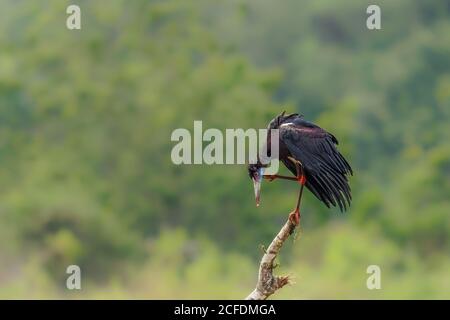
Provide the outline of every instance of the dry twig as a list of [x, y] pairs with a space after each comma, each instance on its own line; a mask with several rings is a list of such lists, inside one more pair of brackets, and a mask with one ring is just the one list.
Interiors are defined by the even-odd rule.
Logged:
[[288, 276], [273, 276], [273, 270], [275, 267], [274, 262], [282, 246], [289, 236], [294, 232], [296, 225], [294, 224], [288, 219], [277, 235], [272, 241], [262, 258], [260, 263], [258, 279], [256, 287], [246, 298], [246, 300], [264, 300], [291, 281]]

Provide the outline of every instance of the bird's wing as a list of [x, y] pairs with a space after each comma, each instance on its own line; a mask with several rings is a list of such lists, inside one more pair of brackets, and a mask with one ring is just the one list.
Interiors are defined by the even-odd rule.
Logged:
[[351, 202], [351, 192], [347, 176], [349, 174], [353, 174], [351, 167], [345, 159], [336, 148], [338, 141], [334, 136], [323, 129], [311, 123], [302, 120], [282, 124], [279, 128], [280, 139], [286, 146], [294, 158], [300, 161], [305, 170], [307, 181], [306, 185], [318, 199], [324, 202], [329, 207], [331, 203], [334, 206], [338, 205], [343, 212]]

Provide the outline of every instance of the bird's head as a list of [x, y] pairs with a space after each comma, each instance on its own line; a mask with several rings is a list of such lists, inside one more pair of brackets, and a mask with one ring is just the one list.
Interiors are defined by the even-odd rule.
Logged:
[[260, 193], [261, 183], [263, 176], [264, 170], [264, 166], [258, 161], [257, 163], [248, 165], [248, 173], [253, 182], [255, 196], [256, 206], [259, 206], [260, 200]]
[[305, 116], [301, 115], [297, 114], [299, 113], [286, 114], [286, 111], [283, 111], [283, 112], [270, 121], [269, 126], [268, 124], [268, 129], [277, 129], [281, 126], [280, 125], [287, 121], [291, 120], [293, 118], [297, 117], [302, 118]]

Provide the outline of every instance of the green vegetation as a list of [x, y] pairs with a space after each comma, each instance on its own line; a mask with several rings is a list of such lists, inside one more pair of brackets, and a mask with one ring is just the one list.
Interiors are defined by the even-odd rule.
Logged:
[[[274, 298], [450, 298], [450, 17], [449, 1], [377, 1], [382, 10], [382, 31], [368, 31], [365, 26], [367, 1], [296, 0], [274, 1], [182, 1], [75, 1], [82, 9], [82, 31], [68, 31], [65, 26], [67, 2], [53, 0], [39, 1], [6, 1], [0, 3], [0, 262], [0, 298], [120, 298], [242, 298], [254, 288], [260, 252], [257, 245], [271, 241], [294, 206], [297, 186], [284, 181], [262, 184], [262, 207], [255, 209], [251, 183], [243, 166], [176, 166], [170, 161], [171, 133], [175, 128], [192, 128], [194, 120], [203, 120], [204, 127], [227, 128], [260, 128], [282, 110], [297, 111], [334, 133], [341, 142], [340, 148], [354, 167], [355, 175], [351, 182], [355, 202], [346, 214], [327, 209], [308, 193], [302, 205], [302, 229], [297, 242], [290, 241], [282, 252], [280, 272], [294, 275], [297, 283], [280, 291]], [[74, 293], [65, 289], [66, 268], [70, 264], [81, 265], [83, 290]], [[382, 290], [366, 289], [367, 265], [378, 264], [382, 271]]]

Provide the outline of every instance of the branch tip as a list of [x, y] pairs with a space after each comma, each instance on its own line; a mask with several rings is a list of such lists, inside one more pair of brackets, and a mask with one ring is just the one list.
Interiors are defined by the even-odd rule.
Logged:
[[273, 276], [273, 270], [280, 265], [274, 262], [278, 255], [284, 243], [295, 230], [297, 226], [289, 218], [267, 248], [267, 250], [262, 244], [260, 247], [264, 253], [260, 263], [257, 285], [255, 289], [246, 298], [246, 300], [264, 300], [286, 285], [292, 283], [291, 276]]

